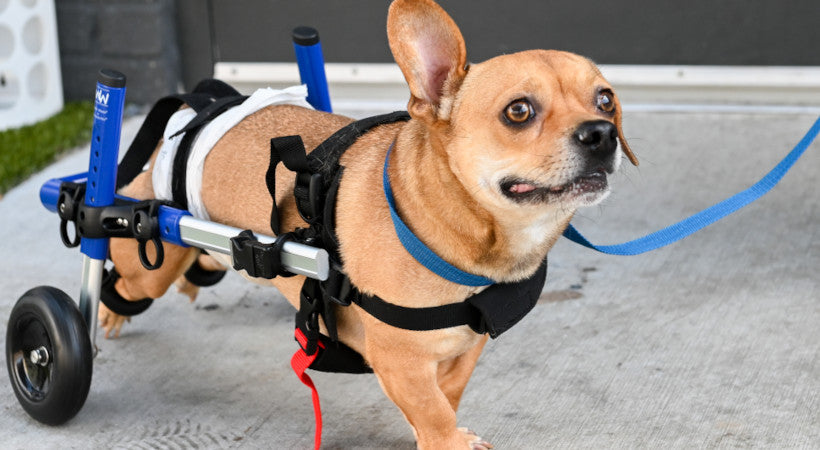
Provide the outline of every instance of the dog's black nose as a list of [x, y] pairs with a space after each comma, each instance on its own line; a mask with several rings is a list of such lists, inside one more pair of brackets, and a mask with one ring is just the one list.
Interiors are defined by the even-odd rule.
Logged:
[[574, 139], [580, 144], [581, 148], [588, 150], [601, 156], [605, 156], [614, 152], [617, 147], [617, 142], [618, 132], [614, 124], [608, 121], [602, 120], [584, 122], [574, 131]]

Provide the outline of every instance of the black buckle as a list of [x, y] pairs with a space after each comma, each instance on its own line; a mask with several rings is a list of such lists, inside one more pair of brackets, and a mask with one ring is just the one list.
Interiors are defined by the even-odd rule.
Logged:
[[275, 242], [271, 244], [264, 244], [258, 241], [250, 230], [244, 230], [237, 236], [231, 239], [231, 245], [233, 264], [233, 268], [237, 270], [245, 270], [249, 276], [268, 279], [272, 279], [277, 276], [288, 276], [292, 275], [285, 270], [281, 263], [281, 256], [282, 246], [294, 236], [289, 233], [278, 236]]

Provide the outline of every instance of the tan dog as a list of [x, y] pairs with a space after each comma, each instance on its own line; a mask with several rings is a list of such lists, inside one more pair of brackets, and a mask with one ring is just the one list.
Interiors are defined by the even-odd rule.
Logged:
[[[339, 191], [336, 222], [345, 271], [358, 289], [404, 307], [424, 307], [460, 302], [481, 289], [454, 284], [430, 272], [405, 251], [395, 234], [382, 188], [382, 169], [388, 148], [394, 143], [389, 173], [400, 216], [421, 240], [444, 259], [462, 270], [501, 282], [521, 280], [533, 274], [578, 208], [595, 204], [608, 195], [607, 174], [616, 171], [623, 153], [637, 163], [621, 134], [621, 108], [610, 86], [590, 60], [567, 52], [536, 50], [501, 56], [468, 67], [464, 41], [454, 21], [432, 0], [396, 0], [390, 7], [387, 27], [391, 50], [410, 87], [410, 121], [380, 126], [359, 139], [340, 160], [345, 170]], [[414, 430], [419, 448], [487, 448], [491, 446], [472, 433], [457, 428], [456, 411], [463, 391], [487, 339], [466, 326], [421, 332], [393, 328], [353, 305], [337, 310], [340, 340], [361, 353], [373, 369], [388, 397], [399, 407]], [[310, 150], [351, 119], [291, 106], [273, 106], [254, 114], [225, 134], [207, 158], [204, 170], [203, 201], [212, 220], [270, 235], [269, 216], [272, 204], [265, 182], [271, 136], [299, 134]], [[125, 299], [158, 298], [193, 263], [198, 251], [166, 245], [165, 263], [158, 271], [147, 271], [139, 264], [134, 240], [113, 240], [111, 256], [122, 277], [115, 287]], [[276, 193], [285, 231], [303, 225], [292, 200], [293, 174], [279, 167]], [[141, 174], [123, 193], [140, 199], [153, 197], [150, 170]], [[297, 307], [302, 277], [276, 278], [272, 283]], [[119, 332], [123, 319], [101, 306], [100, 318], [107, 334]]]

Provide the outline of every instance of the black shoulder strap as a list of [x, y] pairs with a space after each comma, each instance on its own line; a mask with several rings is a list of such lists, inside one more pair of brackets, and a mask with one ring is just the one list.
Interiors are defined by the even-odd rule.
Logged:
[[[340, 129], [314, 149], [309, 156], [311, 168], [315, 173], [330, 174], [335, 173], [339, 166], [339, 160], [344, 152], [360, 137], [377, 126], [396, 122], [409, 120], [411, 116], [405, 111], [397, 111], [395, 112], [366, 118], [354, 122]], [[326, 182], [329, 183], [332, 177], [326, 177]]]
[[134, 140], [124, 155], [118, 167], [117, 190], [131, 182], [143, 169], [161, 138], [168, 120], [183, 104], [187, 104], [197, 111], [201, 111], [218, 98], [228, 96], [239, 95], [237, 91], [222, 81], [212, 79], [208, 79], [200, 82], [191, 93], [170, 95], [161, 99], [154, 105], [144, 121]]
[[271, 153], [269, 169], [266, 174], [266, 184], [273, 200], [273, 207], [271, 213], [271, 228], [276, 235], [282, 232], [275, 197], [275, 169], [279, 162], [283, 162], [288, 169], [297, 173], [297, 178], [294, 193], [299, 212], [306, 221], [312, 225], [318, 222], [326, 208], [325, 197], [330, 193], [335, 198], [335, 192], [330, 192], [330, 188], [338, 182], [337, 176], [340, 172], [339, 161], [342, 155], [358, 138], [379, 125], [409, 120], [409, 114], [403, 110], [391, 113], [362, 119], [351, 123], [337, 131], [307, 155], [301, 136], [285, 136], [271, 139]]

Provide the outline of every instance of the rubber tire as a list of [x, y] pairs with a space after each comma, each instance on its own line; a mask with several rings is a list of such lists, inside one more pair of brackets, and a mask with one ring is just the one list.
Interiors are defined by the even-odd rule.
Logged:
[[[86, 324], [73, 300], [61, 290], [47, 286], [40, 286], [27, 291], [13, 307], [9, 320], [6, 336], [6, 361], [12, 387], [23, 409], [34, 419], [48, 425], [60, 425], [74, 417], [84, 405], [91, 384], [93, 361], [93, 354], [89, 335]], [[49, 363], [45, 366], [36, 366], [28, 362], [27, 354], [43, 345], [49, 353]], [[31, 380], [39, 376], [39, 386], [34, 386]]]

